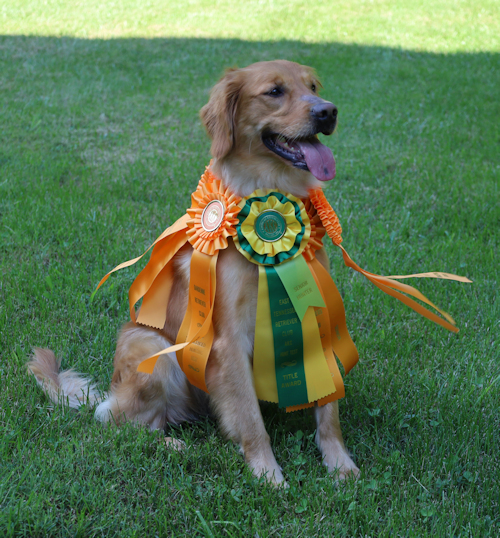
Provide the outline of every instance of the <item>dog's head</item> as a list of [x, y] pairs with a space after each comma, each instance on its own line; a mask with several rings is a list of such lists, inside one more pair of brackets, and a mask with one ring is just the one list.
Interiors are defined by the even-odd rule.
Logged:
[[328, 135], [334, 131], [337, 121], [337, 108], [331, 103], [320, 98], [318, 94], [320, 83], [315, 73], [311, 68], [287, 61], [259, 62], [242, 69], [230, 69], [212, 90], [209, 102], [201, 110], [201, 118], [212, 140], [211, 152], [219, 162], [236, 161], [242, 164], [259, 162], [261, 167], [288, 174], [296, 171], [309, 172], [319, 180], [324, 181], [332, 179], [335, 174], [335, 163], [331, 150], [319, 142], [316, 134], [321, 133]]

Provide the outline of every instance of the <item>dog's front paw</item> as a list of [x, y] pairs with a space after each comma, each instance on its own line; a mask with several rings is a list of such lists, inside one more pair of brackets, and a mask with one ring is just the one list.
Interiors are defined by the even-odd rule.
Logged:
[[324, 456], [323, 462], [327, 467], [329, 472], [338, 480], [356, 479], [360, 476], [360, 471], [348, 454], [347, 452], [342, 452], [334, 455]]
[[284, 478], [280, 468], [274, 469], [271, 471], [266, 468], [256, 468], [252, 468], [252, 472], [256, 477], [260, 478], [264, 477], [266, 481], [272, 485], [277, 488], [283, 488], [285, 489], [289, 487], [287, 483]]
[[258, 458], [245, 458], [247, 464], [250, 468], [254, 476], [258, 478], [263, 478], [272, 485], [278, 488], [287, 488], [288, 484], [284, 479], [281, 468], [277, 463], [274, 457], [266, 459], [266, 458], [262, 456]]

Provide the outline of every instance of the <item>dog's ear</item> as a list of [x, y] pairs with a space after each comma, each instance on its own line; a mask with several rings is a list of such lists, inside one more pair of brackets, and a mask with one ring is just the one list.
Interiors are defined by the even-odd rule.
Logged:
[[229, 153], [235, 144], [235, 122], [239, 99], [243, 83], [243, 74], [241, 70], [235, 69], [229, 69], [224, 76], [214, 87], [211, 92], [209, 102], [201, 109], [200, 114], [201, 119], [208, 133], [212, 140], [211, 152], [214, 157], [221, 159]]

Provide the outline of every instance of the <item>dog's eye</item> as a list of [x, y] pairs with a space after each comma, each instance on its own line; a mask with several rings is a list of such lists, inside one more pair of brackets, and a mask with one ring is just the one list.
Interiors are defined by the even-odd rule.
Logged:
[[284, 93], [283, 89], [281, 87], [277, 86], [270, 91], [266, 94], [273, 97], [279, 97], [283, 95]]
[[312, 92], [316, 93], [316, 85], [314, 84], [312, 84], [311, 88]]

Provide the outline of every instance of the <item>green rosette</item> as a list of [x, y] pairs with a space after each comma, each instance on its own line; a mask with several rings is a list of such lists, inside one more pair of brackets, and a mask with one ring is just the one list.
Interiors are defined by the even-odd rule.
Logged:
[[300, 255], [306, 247], [311, 231], [310, 221], [302, 201], [290, 194], [272, 190], [257, 190], [248, 197], [243, 199], [240, 204], [241, 210], [237, 217], [239, 222], [236, 226], [237, 234], [234, 239], [235, 244], [240, 253], [253, 263], [268, 266], [281, 264]]

